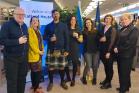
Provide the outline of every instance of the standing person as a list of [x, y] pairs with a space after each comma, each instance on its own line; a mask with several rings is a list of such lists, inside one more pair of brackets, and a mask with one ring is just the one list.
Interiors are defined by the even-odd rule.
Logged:
[[[73, 67], [72, 74], [72, 78], [70, 86], [74, 86], [75, 84], [75, 79], [77, 71], [77, 67], [80, 65], [79, 56], [79, 42], [80, 44], [83, 40], [83, 38], [77, 27], [77, 20], [75, 16], [71, 16], [69, 22], [68, 27], [69, 25], [69, 60], [73, 61], [72, 62]], [[69, 69], [68, 67], [67, 69]], [[68, 74], [67, 76], [69, 76]]]
[[105, 24], [102, 29], [104, 30], [100, 32], [99, 33], [100, 37], [99, 42], [100, 40], [100, 58], [104, 65], [105, 73], [106, 77], [105, 77], [104, 81], [100, 82], [101, 87], [99, 88], [104, 89], [112, 88], [111, 87], [111, 82], [113, 75], [113, 57], [114, 53], [113, 50], [116, 39], [117, 34], [116, 31], [115, 27], [113, 25], [113, 21], [114, 19], [112, 15], [106, 15], [104, 18], [104, 24]]
[[[136, 48], [136, 55], [134, 57], [132, 67], [132, 71], [135, 71], [136, 66], [139, 61], [139, 36], [137, 41]], [[138, 17], [135, 24], [134, 23], [135, 26], [138, 30], [139, 32], [139, 15]]]
[[23, 22], [25, 13], [23, 12], [25, 11], [21, 8], [17, 7], [14, 11], [14, 19], [11, 20], [3, 24], [3, 25], [0, 32], [0, 42], [3, 46], [4, 44], [4, 64], [6, 72], [7, 86], [7, 93], [24, 93], [26, 80], [27, 71], [28, 53], [28, 33], [26, 24]]
[[137, 37], [138, 39], [138, 31], [136, 27], [135, 28], [133, 24], [132, 23], [132, 18], [130, 14], [123, 14], [120, 19], [121, 23], [123, 27], [121, 29], [119, 33], [117, 42], [116, 47], [115, 49], [114, 47], [114, 52], [117, 53], [118, 53], [118, 70], [119, 78], [120, 88], [117, 88], [118, 91], [119, 89], [119, 93], [125, 93], [130, 90], [129, 89], [131, 86], [131, 77], [130, 79], [131, 70], [133, 61], [133, 57], [135, 56]]
[[87, 18], [85, 21], [84, 29], [83, 34], [83, 43], [84, 49], [83, 47], [85, 61], [86, 63], [83, 73], [83, 76], [81, 80], [83, 84], [87, 84], [86, 77], [88, 73], [88, 71], [89, 73], [91, 68], [93, 72], [92, 85], [96, 85], [97, 81], [97, 74], [99, 62], [99, 51], [98, 42], [99, 44], [98, 35], [98, 31], [97, 31], [93, 22], [90, 18]]
[[29, 62], [29, 66], [31, 70], [31, 75], [32, 87], [34, 91], [34, 93], [38, 93], [40, 91], [41, 87], [39, 87], [39, 85], [41, 77], [41, 60], [42, 62], [41, 58], [44, 52], [43, 47], [43, 42], [42, 37], [39, 30], [39, 24], [40, 26], [39, 19], [35, 16], [33, 16], [30, 21], [30, 28], [28, 29], [29, 37], [29, 50], [28, 54], [29, 60], [28, 58]]
[[52, 13], [53, 21], [51, 23], [46, 26], [44, 36], [44, 40], [47, 40], [48, 44], [47, 61], [48, 69], [49, 83], [47, 89], [47, 91], [50, 91], [52, 89], [53, 85], [53, 76], [54, 70], [59, 70], [59, 72], [61, 80], [61, 84], [60, 84], [63, 89], [68, 89], [68, 87], [64, 81], [64, 76], [65, 72], [64, 69], [67, 63], [66, 58], [65, 58], [68, 54], [69, 46], [68, 42], [69, 43], [68, 39], [69, 39], [68, 29], [66, 25], [64, 23], [60, 22], [60, 14], [58, 10], [53, 10]]

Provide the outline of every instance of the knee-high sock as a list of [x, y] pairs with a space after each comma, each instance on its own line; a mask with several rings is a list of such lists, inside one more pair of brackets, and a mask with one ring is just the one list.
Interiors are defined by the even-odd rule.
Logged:
[[53, 70], [49, 70], [48, 72], [49, 82], [52, 83], [53, 83], [53, 75], [54, 71]]
[[61, 79], [61, 84], [64, 80], [64, 74], [65, 74], [64, 70], [59, 70], [60, 77]]

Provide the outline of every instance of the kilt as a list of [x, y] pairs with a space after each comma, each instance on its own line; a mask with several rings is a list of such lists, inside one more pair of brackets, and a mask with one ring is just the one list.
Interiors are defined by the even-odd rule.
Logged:
[[46, 62], [48, 69], [50, 68], [54, 69], [58, 69], [65, 68], [66, 65], [68, 64], [67, 57], [64, 56], [64, 52], [63, 52], [59, 50], [54, 50], [50, 52], [48, 49], [47, 57], [46, 58]]

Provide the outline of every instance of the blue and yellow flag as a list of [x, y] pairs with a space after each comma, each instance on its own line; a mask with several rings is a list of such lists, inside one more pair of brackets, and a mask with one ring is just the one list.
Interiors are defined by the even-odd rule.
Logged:
[[96, 17], [95, 22], [96, 28], [99, 32], [101, 28], [100, 17], [100, 13], [99, 4], [99, 0], [98, 3], [96, 11]]
[[84, 30], [83, 29], [83, 22], [81, 10], [81, 1], [79, 0], [78, 2], [77, 11], [76, 18], [77, 16], [77, 21], [79, 28], [80, 31]]

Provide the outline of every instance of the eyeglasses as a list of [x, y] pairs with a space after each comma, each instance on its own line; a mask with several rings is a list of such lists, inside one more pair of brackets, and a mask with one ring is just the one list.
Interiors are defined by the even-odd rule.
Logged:
[[21, 16], [25, 16], [25, 14], [19, 14], [15, 13], [15, 15]]

